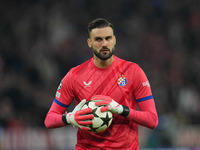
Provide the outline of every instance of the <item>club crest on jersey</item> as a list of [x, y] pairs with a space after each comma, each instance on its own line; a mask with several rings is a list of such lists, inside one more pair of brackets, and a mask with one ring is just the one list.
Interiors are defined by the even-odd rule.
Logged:
[[118, 80], [118, 84], [121, 86], [125, 86], [127, 84], [127, 80], [125, 76], [126, 75], [120, 75]]

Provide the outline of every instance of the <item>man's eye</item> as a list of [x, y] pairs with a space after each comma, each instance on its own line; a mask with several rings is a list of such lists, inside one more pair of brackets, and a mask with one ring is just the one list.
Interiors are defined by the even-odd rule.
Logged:
[[106, 37], [106, 40], [109, 40], [113, 37], [109, 36], [111, 37]]
[[94, 40], [98, 41], [101, 41], [101, 38], [97, 38]]

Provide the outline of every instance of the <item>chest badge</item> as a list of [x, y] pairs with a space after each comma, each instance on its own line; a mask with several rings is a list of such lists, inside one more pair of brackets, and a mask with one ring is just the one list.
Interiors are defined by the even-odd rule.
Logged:
[[127, 80], [125, 76], [127, 75], [120, 75], [118, 80], [118, 84], [121, 86], [125, 86], [127, 84]]

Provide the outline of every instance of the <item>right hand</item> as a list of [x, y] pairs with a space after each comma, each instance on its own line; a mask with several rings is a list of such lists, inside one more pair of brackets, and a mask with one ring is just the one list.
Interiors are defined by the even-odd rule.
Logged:
[[108, 96], [100, 95], [96, 95], [92, 97], [92, 100], [99, 100], [94, 104], [97, 106], [102, 105], [106, 105], [103, 107], [101, 107], [101, 110], [102, 112], [110, 110], [112, 113], [117, 114], [121, 114], [123, 111], [123, 106], [119, 104], [114, 100], [110, 97]]
[[89, 125], [93, 124], [92, 123], [92, 121], [90, 121], [94, 118], [93, 114], [88, 114], [93, 112], [91, 108], [82, 109], [81, 111], [82, 106], [86, 103], [86, 99], [83, 99], [74, 109], [72, 112], [67, 113], [66, 118], [66, 119], [68, 123], [73, 125], [74, 126], [78, 127], [84, 130], [90, 130], [90, 128], [86, 126]]

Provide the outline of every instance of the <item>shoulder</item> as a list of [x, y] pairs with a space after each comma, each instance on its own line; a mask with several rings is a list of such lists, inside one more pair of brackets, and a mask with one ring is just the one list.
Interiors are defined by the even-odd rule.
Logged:
[[137, 63], [130, 61], [125, 60], [115, 56], [116, 61], [117, 59], [118, 64], [123, 64], [123, 68], [133, 69], [136, 70], [141, 69], [139, 65]]
[[67, 74], [63, 77], [62, 82], [63, 83], [68, 82], [66, 83], [73, 82], [74, 81], [74, 77], [77, 77], [78, 75], [82, 75], [83, 73], [88, 67], [91, 61], [91, 60], [92, 59], [88, 60], [85, 62], [77, 66], [70, 69]]
[[75, 67], [71, 68], [69, 72], [67, 72], [73, 76], [77, 74], [81, 74], [82, 72], [86, 70], [91, 62], [91, 59], [90, 59], [85, 62]]

